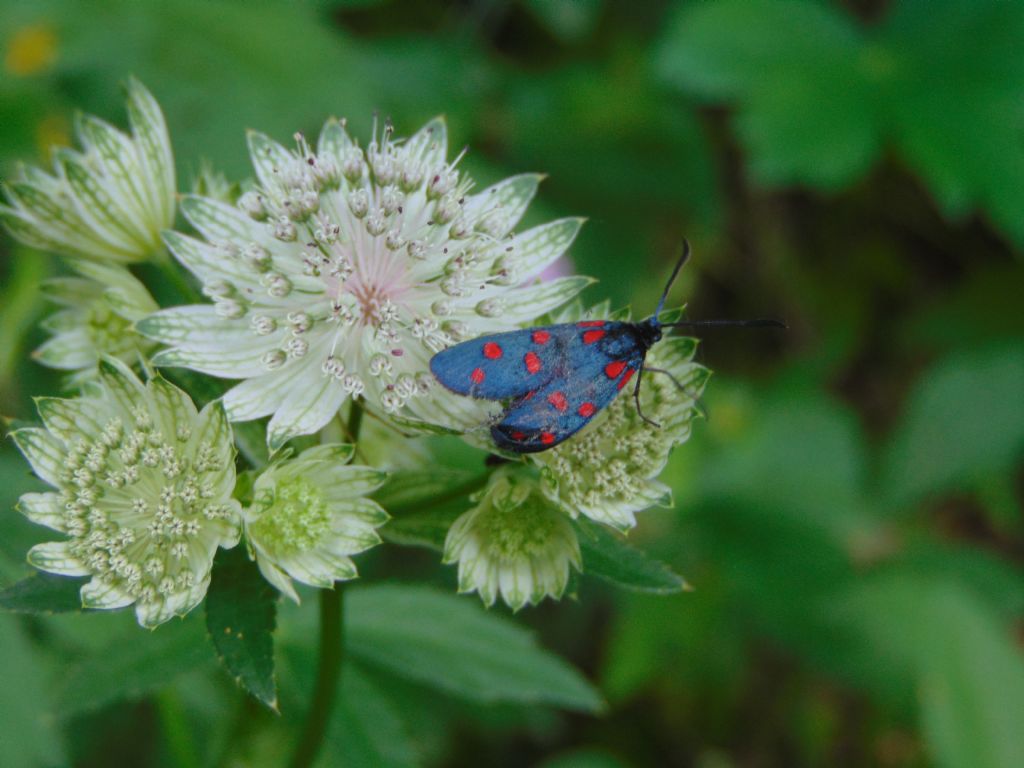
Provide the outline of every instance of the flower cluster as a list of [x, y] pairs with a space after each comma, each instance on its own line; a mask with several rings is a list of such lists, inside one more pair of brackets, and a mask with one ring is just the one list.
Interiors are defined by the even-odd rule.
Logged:
[[63, 255], [108, 263], [129, 263], [143, 260], [161, 250], [160, 232], [173, 224], [176, 192], [173, 159], [163, 114], [153, 96], [134, 79], [129, 82], [127, 107], [132, 133], [130, 137], [94, 116], [83, 116], [78, 121], [77, 134], [84, 149], [80, 152], [65, 148], [54, 150], [54, 174], [30, 167], [20, 168], [15, 179], [4, 187], [8, 205], [0, 205], [0, 220], [14, 236], [29, 245]]
[[[19, 508], [31, 519], [67, 536], [31, 549], [28, 560], [43, 571], [90, 578], [80, 591], [84, 606], [99, 608], [134, 606], [140, 624], [154, 626], [192, 609], [206, 594], [215, 552], [244, 540], [262, 575], [284, 595], [299, 600], [293, 581], [321, 588], [358, 576], [352, 556], [375, 546], [389, 515], [369, 497], [391, 473], [420, 472], [435, 460], [430, 445], [407, 443], [408, 433], [459, 431], [469, 443], [493, 451], [485, 436], [490, 405], [436, 386], [428, 361], [439, 351], [465, 339], [544, 322], [577, 322], [586, 316], [580, 303], [564, 308], [591, 280], [577, 276], [537, 279], [574, 241], [582, 221], [572, 217], [515, 232], [541, 180], [537, 174], [517, 175], [478, 192], [448, 153], [446, 124], [436, 119], [407, 139], [396, 138], [387, 122], [363, 149], [338, 120], [327, 121], [314, 148], [299, 134], [291, 150], [254, 131], [248, 137], [256, 181], [238, 187], [207, 167], [179, 206], [196, 235], [171, 230], [176, 208], [173, 160], [163, 116], [149, 92], [134, 80], [127, 89], [131, 136], [89, 116], [78, 121], [81, 151], [56, 150], [54, 174], [25, 167], [8, 186], [0, 219], [17, 238], [68, 257], [77, 275], [48, 281], [45, 291], [62, 308], [44, 324], [52, 337], [35, 352], [40, 363], [69, 371], [81, 397], [37, 401], [44, 426], [16, 430], [13, 437], [39, 477], [56, 490], [23, 495]], [[494, 470], [483, 489], [448, 530], [443, 559], [458, 566], [459, 591], [476, 591], [488, 606], [500, 598], [515, 610], [564, 593], [573, 571], [583, 568], [575, 519], [581, 515], [624, 532], [634, 525], [636, 512], [665, 500], [670, 491], [658, 479], [672, 448], [687, 439], [708, 371], [693, 362], [694, 340], [674, 337], [652, 349], [641, 395], [642, 409], [660, 428], [642, 419], [629, 397], [621, 396], [580, 433], [556, 448]], [[200, 282], [207, 303], [161, 309], [131, 268], [164, 247]], [[274, 455], [268, 467], [253, 467], [250, 503], [235, 501], [235, 452], [230, 422], [269, 417], [265, 438]], [[151, 370], [150, 363], [239, 380], [223, 397], [198, 412], [188, 396], [157, 374], [140, 381], [131, 366]], [[355, 437], [342, 434], [337, 415], [371, 413], [358, 444], [362, 464], [352, 464]], [[287, 440], [315, 432], [321, 444], [295, 455]], [[591, 309], [591, 317], [610, 317], [606, 307]]]
[[327, 122], [314, 149], [299, 135], [292, 151], [257, 133], [250, 133], [249, 144], [258, 183], [232, 206], [206, 197], [187, 196], [181, 210], [203, 238], [168, 232], [164, 240], [177, 259], [199, 279], [212, 303], [164, 310], [139, 323], [140, 331], [171, 347], [155, 357], [156, 364], [188, 367], [216, 376], [244, 380], [224, 396], [230, 420], [243, 421], [271, 415], [267, 440], [274, 450], [292, 437], [320, 430], [349, 398], [361, 396], [370, 410], [405, 426], [417, 424], [465, 425], [481, 421], [480, 408], [469, 399], [453, 397], [435, 385], [427, 367], [432, 354], [461, 339], [515, 327], [565, 303], [591, 281], [573, 276], [531, 286], [523, 284], [556, 260], [575, 238], [581, 220], [564, 219], [511, 235], [537, 189], [539, 175], [519, 175], [472, 195], [472, 182], [457, 169], [461, 155], [448, 161], [445, 123], [435, 119], [408, 140], [396, 140], [388, 123], [363, 149], [349, 136], [342, 122]]
[[500, 594], [504, 602], [516, 611], [527, 604], [535, 604], [547, 596], [560, 597], [568, 584], [571, 567], [581, 569], [581, 557], [577, 535], [567, 515], [544, 498], [533, 476], [519, 468], [503, 468], [492, 475], [488, 485], [477, 498], [477, 506], [465, 513], [451, 526], [446, 539], [444, 557], [446, 563], [458, 563], [459, 592], [476, 591], [487, 605], [492, 605]]
[[295, 601], [299, 600], [289, 577], [312, 586], [331, 587], [335, 581], [354, 579], [358, 573], [350, 557], [381, 542], [375, 529], [387, 522], [388, 516], [380, 506], [365, 496], [383, 484], [387, 474], [371, 467], [348, 464], [354, 453], [353, 445], [320, 445], [307, 450], [294, 459], [277, 463], [260, 475], [254, 483], [254, 501], [244, 512], [246, 537], [260, 569], [269, 582]]
[[43, 286], [46, 297], [62, 308], [45, 320], [43, 326], [53, 336], [35, 351], [34, 358], [48, 367], [77, 372], [70, 378], [73, 385], [94, 377], [97, 363], [102, 356], [115, 357], [131, 366], [147, 358], [155, 349], [155, 344], [134, 331], [133, 324], [159, 308], [142, 283], [122, 266], [79, 261], [74, 267], [81, 277], [59, 277], [48, 280]]
[[693, 419], [699, 414], [696, 403], [710, 375], [709, 370], [692, 361], [698, 343], [693, 338], [677, 337], [661, 341], [648, 354], [647, 367], [662, 369], [668, 373], [645, 372], [640, 392], [642, 412], [659, 426], [644, 420], [630, 397], [619, 397], [579, 435], [550, 451], [531, 455], [531, 460], [540, 467], [545, 495], [573, 515], [582, 514], [597, 522], [625, 531], [635, 526], [635, 512], [666, 501], [671, 491], [657, 479], [667, 462], [671, 449], [689, 439]]
[[14, 440], [39, 477], [57, 490], [22, 495], [18, 507], [29, 519], [68, 536], [67, 540], [36, 545], [29, 553], [29, 562], [41, 570], [62, 575], [92, 577], [80, 590], [84, 607], [117, 608], [134, 604], [139, 623], [151, 627], [188, 612], [205, 597], [216, 548], [235, 546], [241, 532], [240, 507], [231, 497], [235, 482], [234, 451], [230, 427], [219, 402], [207, 406], [199, 413], [187, 395], [158, 376], [143, 385], [122, 362], [105, 357], [87, 396], [70, 399], [40, 398], [37, 405], [45, 427], [19, 429], [13, 433]]

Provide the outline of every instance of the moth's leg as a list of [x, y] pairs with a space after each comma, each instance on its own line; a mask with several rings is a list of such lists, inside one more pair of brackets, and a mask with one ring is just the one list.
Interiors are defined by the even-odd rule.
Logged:
[[638, 373], [636, 382], [633, 394], [637, 410], [642, 419], [656, 428], [661, 428], [660, 424], [647, 416], [643, 413], [639, 397], [640, 388], [643, 372], [650, 369], [641, 367]]
[[[669, 377], [678, 390], [688, 396], [694, 397], [669, 370], [648, 366], [644, 366], [641, 373], [645, 372], [660, 373]], [[707, 415], [699, 401], [694, 398], [694, 405], [702, 415], [707, 419]]]
[[644, 366], [641, 372], [645, 372], [660, 373], [668, 376], [677, 389], [685, 394], [689, 394], [686, 389], [672, 373], [665, 369], [648, 366]]

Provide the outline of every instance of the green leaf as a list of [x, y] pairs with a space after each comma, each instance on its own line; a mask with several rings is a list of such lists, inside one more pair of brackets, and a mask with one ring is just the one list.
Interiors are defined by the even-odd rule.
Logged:
[[525, 5], [553, 37], [565, 42], [577, 42], [591, 32], [597, 23], [604, 4], [604, 0], [526, 0]]
[[898, 673], [914, 679], [925, 738], [938, 766], [968, 766], [983, 768], [1024, 765], [1024, 732], [1019, 726], [1019, 715], [1024, 709], [1024, 659], [1008, 625], [986, 607], [983, 597], [952, 581], [919, 578], [898, 570], [860, 583], [835, 602], [836, 616], [861, 634], [861, 653], [870, 648], [863, 666], [886, 678]]
[[544, 761], [538, 768], [626, 768], [627, 764], [610, 753], [599, 749], [582, 749], [557, 755]]
[[1024, 765], [1024, 732], [1020, 727], [1020, 715], [1024, 710], [1024, 661], [1019, 648], [1012, 643], [1008, 632], [981, 612], [968, 595], [963, 599], [949, 602], [943, 631], [936, 631], [940, 647], [922, 677], [919, 690], [923, 731], [939, 766], [949, 767], [998, 768]]
[[949, 357], [925, 373], [909, 397], [907, 411], [890, 444], [885, 464], [884, 485], [888, 498], [895, 504], [908, 504], [928, 495], [955, 488], [976, 488], [993, 475], [1011, 471], [1024, 453], [1024, 345], [1012, 343]]
[[137, 699], [168, 684], [180, 675], [193, 671], [209, 663], [212, 659], [201, 621], [194, 616], [180, 621], [172, 621], [151, 632], [139, 629], [128, 638], [122, 638], [86, 659], [64, 667], [58, 697], [58, 709], [64, 717], [95, 710], [116, 701]]
[[477, 602], [424, 587], [390, 585], [353, 588], [349, 593], [347, 630], [351, 653], [364, 662], [461, 697], [483, 703], [509, 702], [523, 704], [548, 704], [579, 711], [594, 712], [603, 708], [602, 698], [590, 683], [566, 662], [537, 646], [531, 634], [505, 619], [485, 612]]
[[14, 616], [0, 616], [0, 676], [0, 721], [3, 725], [2, 746], [4, 768], [37, 768], [41, 766], [64, 765], [69, 764], [62, 747], [60, 735], [54, 727], [53, 704], [44, 683], [43, 667], [29, 640]]
[[858, 33], [843, 15], [822, 4], [784, 0], [724, 0], [709, 4], [689, 5], [681, 9], [665, 33], [657, 63], [666, 81], [717, 98], [738, 98], [742, 105], [737, 117], [739, 131], [750, 151], [751, 169], [760, 181], [775, 184], [805, 181], [827, 187], [842, 185], [864, 171], [878, 154], [880, 143], [872, 103], [872, 86], [859, 70], [860, 41]]
[[277, 709], [277, 702], [272, 635], [276, 625], [276, 592], [264, 579], [255, 564], [250, 560], [242, 547], [236, 547], [230, 550], [220, 550], [215, 560], [210, 587], [206, 597], [206, 627], [221, 664], [242, 688], [272, 709]]
[[79, 612], [83, 611], [80, 592], [85, 580], [45, 573], [36, 573], [0, 590], [0, 609], [17, 613], [46, 614], [69, 612]]
[[644, 552], [629, 545], [622, 536], [584, 519], [576, 521], [583, 562], [583, 572], [630, 590], [663, 594], [679, 593], [690, 588], [684, 578], [673, 572], [668, 565], [647, 556]]
[[380, 529], [380, 534], [385, 541], [402, 546], [422, 546], [442, 553], [448, 530], [454, 522], [470, 505], [468, 501], [463, 504], [449, 504], [436, 508], [391, 519], [386, 526]]
[[429, 469], [396, 469], [390, 473], [385, 484], [372, 495], [373, 499], [392, 514], [401, 514], [405, 512], [413, 512], [426, 503], [437, 503], [437, 498], [455, 493], [467, 493], [483, 487], [486, 483], [486, 475], [475, 472], [447, 467], [433, 467]]
[[[1024, 76], [1024, 5], [996, 0], [891, 3], [889, 17], [867, 28], [828, 4], [801, 0], [720, 0], [714, 3], [686, 4], [666, 27], [656, 64], [666, 82], [716, 101], [735, 101], [737, 129], [747, 149], [754, 178], [768, 184], [810, 183], [827, 189], [849, 184], [871, 167], [885, 141], [895, 145], [908, 164], [921, 175], [948, 215], [960, 218], [981, 206], [1008, 234], [1023, 241], [1024, 175], [1024, 116], [1019, 109], [1021, 80]], [[977, 45], [963, 45], [964, 40], [985, 41]]]

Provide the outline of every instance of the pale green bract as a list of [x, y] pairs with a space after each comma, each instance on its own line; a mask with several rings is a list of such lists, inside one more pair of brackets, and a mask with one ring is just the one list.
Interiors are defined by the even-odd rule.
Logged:
[[42, 285], [45, 296], [62, 308], [41, 324], [53, 336], [33, 353], [35, 360], [49, 367], [74, 372], [69, 383], [78, 386], [95, 376], [97, 363], [102, 356], [116, 357], [130, 366], [135, 366], [155, 350], [156, 344], [135, 331], [134, 323], [158, 309], [158, 305], [145, 288], [128, 270], [120, 265], [78, 261], [73, 266], [80, 276], [51, 278]]
[[387, 474], [372, 467], [348, 464], [354, 453], [353, 445], [337, 444], [309, 448], [296, 458], [275, 463], [257, 478], [253, 486], [254, 501], [244, 512], [246, 540], [263, 576], [281, 592], [298, 603], [299, 599], [291, 580], [322, 588], [332, 587], [334, 582], [357, 578], [357, 569], [350, 557], [381, 543], [376, 529], [389, 519], [384, 510], [366, 496], [383, 484]]
[[535, 193], [540, 175], [515, 176], [473, 195], [471, 183], [448, 158], [445, 122], [435, 119], [406, 141], [394, 138], [389, 124], [362, 150], [335, 119], [325, 125], [314, 150], [300, 135], [293, 151], [256, 132], [248, 136], [258, 184], [232, 206], [207, 197], [186, 195], [180, 207], [201, 238], [168, 231], [164, 240], [176, 258], [201, 281], [212, 303], [165, 309], [138, 323], [141, 332], [169, 346], [153, 359], [159, 365], [188, 367], [214, 376], [243, 380], [223, 398], [230, 420], [243, 421], [269, 416], [268, 443], [275, 450], [290, 438], [320, 430], [348, 399], [361, 395], [368, 410], [405, 428], [464, 427], [483, 422], [487, 409], [478, 401], [453, 395], [436, 384], [427, 367], [432, 354], [457, 341], [522, 325], [568, 301], [592, 281], [583, 276], [526, 284], [567, 250], [582, 222], [571, 217], [512, 234]]
[[14, 180], [4, 185], [7, 205], [0, 205], [0, 220], [15, 237], [28, 245], [59, 254], [104, 263], [128, 263], [142, 261], [162, 250], [161, 231], [173, 225], [176, 191], [173, 158], [163, 114], [154, 98], [137, 80], [130, 80], [127, 89], [127, 109], [132, 132], [130, 137], [92, 115], [78, 118], [76, 134], [82, 146], [81, 152], [62, 147], [54, 151], [54, 170], [52, 175], [31, 166], [20, 167]]
[[111, 609], [134, 605], [139, 623], [150, 628], [191, 611], [205, 596], [216, 549], [235, 546], [241, 533], [240, 506], [231, 496], [235, 482], [234, 451], [230, 426], [219, 402], [209, 404], [199, 413], [186, 394], [157, 375], [143, 385], [126, 365], [111, 357], [100, 361], [98, 378], [87, 386], [87, 395], [71, 399], [39, 398], [36, 405], [45, 426], [19, 429], [11, 434], [38, 477], [57, 490], [24, 494], [17, 507], [31, 520], [68, 536], [65, 541], [42, 543], [29, 550], [28, 561], [41, 570], [59, 575], [92, 577], [81, 589], [82, 605], [88, 608]]
[[449, 530], [445, 544], [444, 563], [458, 563], [459, 592], [477, 592], [486, 605], [491, 606], [499, 596], [515, 611], [529, 604], [536, 604], [546, 597], [560, 598], [568, 585], [571, 568], [581, 569], [581, 557], [577, 536], [568, 516], [544, 497], [534, 474], [517, 467], [503, 467], [492, 474], [487, 486], [476, 498], [478, 504], [456, 520]]

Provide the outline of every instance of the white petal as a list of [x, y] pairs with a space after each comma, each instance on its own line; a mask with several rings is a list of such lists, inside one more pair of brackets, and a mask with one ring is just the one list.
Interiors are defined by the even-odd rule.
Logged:
[[349, 497], [365, 495], [380, 487], [387, 480], [387, 473], [372, 467], [357, 465], [340, 465], [322, 468], [317, 474], [317, 481], [321, 484], [334, 487], [346, 493]]
[[337, 497], [350, 495], [348, 489], [326, 487], [324, 495], [332, 510], [336, 515], [357, 519], [364, 525], [376, 527], [385, 524], [390, 518], [386, 511], [377, 503], [369, 499], [337, 499]]
[[212, 245], [186, 235], [167, 229], [162, 235], [166, 246], [182, 265], [203, 282], [227, 280], [244, 293], [265, 297], [266, 290], [260, 285], [258, 273], [241, 259], [232, 257]]
[[447, 130], [445, 121], [443, 117], [435, 117], [405, 143], [406, 152], [411, 156], [420, 160], [428, 173], [438, 170], [446, 163], [447, 149]]
[[80, 592], [83, 608], [96, 609], [118, 609], [132, 604], [136, 599], [134, 595], [117, 587], [116, 585], [102, 581], [98, 578], [94, 578], [81, 588]]
[[60, 479], [64, 469], [65, 451], [64, 445], [48, 432], [41, 428], [29, 427], [16, 430], [10, 434], [17, 446], [29, 462], [36, 475], [45, 482], [55, 487], [61, 485]]
[[540, 174], [523, 174], [508, 178], [468, 198], [464, 207], [464, 214], [469, 223], [476, 224], [482, 218], [486, 220], [488, 231], [496, 237], [502, 237], [512, 230], [519, 221], [536, 193], [539, 183], [544, 177]]
[[584, 221], [582, 218], [567, 218], [554, 221], [528, 230], [518, 235], [509, 243], [503, 243], [502, 247], [511, 247], [510, 255], [520, 276], [525, 280], [540, 273], [564, 254], [576, 237]]
[[356, 578], [358, 574], [355, 565], [348, 557], [319, 550], [314, 550], [295, 555], [280, 558], [280, 564], [294, 579], [311, 586], [331, 589], [335, 581], [342, 581]]
[[15, 208], [0, 208], [5, 224], [14, 235], [27, 244], [68, 255], [105, 260], [131, 261], [137, 258], [134, 250], [125, 250], [99, 236], [78, 214], [76, 205], [61, 207], [58, 197], [29, 184], [12, 183], [5, 187], [9, 199], [15, 204]]
[[16, 508], [30, 520], [34, 523], [42, 525], [57, 531], [63, 532], [65, 528], [64, 517], [64, 503], [58, 493], [26, 493], [19, 498]]
[[232, 422], [247, 421], [269, 415], [279, 408], [295, 384], [295, 373], [293, 368], [287, 366], [281, 369], [245, 380], [225, 393], [223, 400], [229, 418]]
[[28, 551], [27, 559], [30, 564], [39, 569], [51, 573], [67, 576], [81, 576], [88, 575], [92, 572], [71, 553], [70, 542], [46, 542], [34, 546]]
[[503, 319], [512, 323], [526, 322], [554, 309], [570, 300], [595, 281], [591, 278], [582, 276], [572, 276], [554, 280], [513, 290], [502, 295], [501, 300], [504, 306]]
[[212, 242], [224, 241], [239, 244], [255, 242], [266, 247], [279, 247], [283, 244], [273, 239], [265, 227], [231, 206], [212, 199], [194, 195], [187, 195], [182, 198], [180, 207], [182, 212], [193, 226], [208, 240]]
[[114, 358], [106, 357], [99, 361], [99, 376], [105, 397], [118, 410], [126, 425], [131, 424], [131, 416], [133, 409], [145, 402], [145, 389], [133, 372], [122, 362]]
[[288, 398], [279, 407], [268, 425], [267, 432], [268, 445], [273, 451], [281, 447], [287, 440], [299, 435], [309, 434], [322, 428], [336, 413], [348, 395], [337, 381], [316, 371], [307, 373], [301, 382], [295, 382], [295, 386]]
[[257, 564], [265, 579], [282, 593], [291, 599], [297, 604], [301, 602], [298, 594], [294, 588], [290, 579], [286, 573], [277, 567], [267, 555], [263, 554], [257, 548]]
[[329, 155], [340, 166], [343, 161], [347, 150], [354, 145], [342, 124], [336, 118], [330, 118], [325, 124], [320, 134], [317, 145], [317, 153]]
[[77, 439], [93, 439], [102, 431], [103, 426], [96, 418], [98, 414], [95, 403], [81, 398], [67, 399], [59, 398], [41, 397], [36, 399], [36, 407], [48, 431], [67, 445], [73, 444]]
[[120, 203], [115, 197], [116, 187], [102, 184], [101, 179], [70, 152], [58, 153], [62, 173], [70, 188], [70, 196], [75, 205], [76, 212], [88, 226], [114, 248], [136, 259], [143, 259], [152, 252], [153, 245], [145, 241], [136, 228], [125, 222]]
[[136, 155], [145, 179], [150, 201], [150, 210], [158, 216], [157, 229], [169, 226], [173, 222], [176, 187], [173, 157], [167, 127], [161, 110], [157, 102], [149, 92], [138, 80], [131, 78], [128, 84], [128, 96], [127, 109], [137, 151]]
[[190, 432], [197, 415], [197, 411], [191, 399], [184, 392], [168, 382], [161, 376], [157, 375], [148, 382], [146, 386], [151, 398], [151, 406], [150, 410], [154, 424], [162, 433], [167, 440], [173, 441], [181, 429]]
[[79, 327], [69, 332], [62, 332], [45, 342], [32, 353], [33, 358], [42, 364], [48, 367], [64, 370], [78, 370], [94, 366], [98, 359], [97, 351], [85, 328]]
[[139, 321], [136, 326], [140, 333], [168, 345], [201, 353], [223, 353], [243, 350], [252, 355], [261, 355], [268, 350], [280, 348], [287, 335], [287, 328], [283, 326], [271, 334], [260, 336], [253, 331], [247, 319], [224, 318], [217, 314], [213, 305], [200, 304], [175, 307], [156, 312]]
[[266, 367], [262, 361], [265, 350], [251, 349], [231, 350], [225, 349], [219, 352], [215, 350], [194, 350], [190, 348], [171, 348], [160, 352], [153, 356], [152, 363], [159, 367], [184, 367], [216, 377], [238, 379], [255, 377], [266, 373]]
[[[233, 449], [232, 434], [222, 402], [218, 400], [208, 403], [199, 414], [194, 429], [189, 445], [190, 452], [198, 450], [200, 446], [207, 445], [214, 449], [214, 457], [226, 463], [233, 457]], [[231, 471], [232, 479], [235, 472]]]
[[120, 219], [123, 229], [133, 233], [133, 238], [143, 243], [152, 238], [154, 242], [160, 227], [152, 227], [148, 211], [150, 203], [146, 188], [146, 181], [136, 164], [135, 148], [128, 137], [106, 122], [92, 115], [84, 115], [78, 119], [78, 133], [93, 163], [97, 168], [96, 176], [102, 180], [102, 186], [115, 207], [111, 212]]
[[282, 172], [295, 163], [295, 157], [284, 147], [258, 131], [250, 130], [247, 135], [250, 156], [258, 179], [263, 188], [272, 195], [281, 193], [283, 187]]
[[169, 620], [175, 616], [174, 609], [170, 606], [168, 601], [162, 598], [158, 598], [151, 602], [144, 602], [140, 600], [135, 603], [135, 612], [138, 623], [142, 626], [150, 629], [155, 628]]

